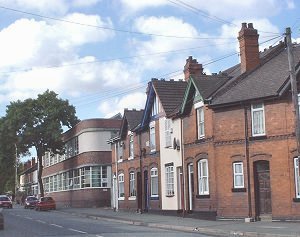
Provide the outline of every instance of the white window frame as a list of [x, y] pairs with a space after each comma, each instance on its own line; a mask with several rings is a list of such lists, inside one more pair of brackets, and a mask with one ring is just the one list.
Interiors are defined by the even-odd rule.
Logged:
[[135, 173], [136, 172], [132, 171], [130, 172], [129, 173], [129, 200], [135, 200], [136, 198], [136, 194], [135, 179]]
[[134, 134], [131, 132], [130, 131], [129, 138], [129, 158], [127, 159], [131, 160], [129, 159], [134, 159]]
[[[266, 134], [265, 131], [265, 117], [264, 104], [262, 103], [251, 104], [251, 109], [252, 127], [252, 136], [263, 136]], [[260, 124], [255, 124], [256, 122], [256, 118], [255, 114], [257, 113], [261, 113], [261, 116], [263, 116], [258, 119], [262, 121], [261, 122]], [[254, 108], [254, 107], [256, 106], [260, 106], [262, 107]]]
[[[244, 175], [243, 162], [234, 162], [233, 165], [233, 180], [234, 188], [244, 188]], [[237, 180], [238, 177], [242, 177], [242, 185], [238, 185], [236, 180]], [[238, 172], [237, 167], [237, 166], [241, 166], [241, 172]]]
[[[150, 173], [150, 193], [151, 197], [158, 197], [159, 195], [158, 178], [158, 169], [156, 168], [151, 168]], [[154, 189], [155, 186], [157, 190], [157, 193], [153, 193]]]
[[[125, 200], [125, 189], [124, 178], [124, 174], [122, 173], [123, 174], [119, 174], [118, 177], [118, 200]], [[122, 186], [123, 192], [123, 193], [120, 192], [121, 188]]]
[[151, 116], [156, 116], [159, 112], [160, 108], [158, 98], [157, 100], [156, 94], [153, 99], [152, 109], [151, 112]]
[[203, 139], [205, 136], [205, 126], [204, 109], [204, 105], [203, 101], [201, 101], [195, 104], [194, 103], [194, 107], [196, 111], [197, 130], [197, 138], [199, 139]]
[[174, 184], [174, 166], [172, 165], [166, 165], [165, 168], [165, 172], [166, 188], [166, 196], [169, 197], [173, 196], [175, 195]]
[[298, 159], [300, 158], [294, 158], [294, 164], [295, 180], [295, 196], [296, 198], [300, 198], [300, 182], [299, 167], [299, 163]]
[[149, 125], [149, 134], [150, 138], [149, 136], [150, 148], [150, 152], [155, 152], [156, 150], [155, 132], [155, 121], [152, 121]]
[[[198, 189], [199, 195], [209, 195], [209, 177], [208, 160], [206, 159], [202, 159], [198, 161]], [[204, 175], [204, 174], [204, 169], [206, 173], [206, 175]], [[206, 190], [205, 188], [206, 186]]]
[[165, 128], [165, 147], [171, 147], [172, 145], [172, 138], [171, 133], [172, 135], [171, 121], [173, 120], [165, 118], [165, 124], [164, 122]]

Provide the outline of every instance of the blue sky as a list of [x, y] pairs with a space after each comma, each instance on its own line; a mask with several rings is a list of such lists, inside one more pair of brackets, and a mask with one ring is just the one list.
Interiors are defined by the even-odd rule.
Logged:
[[[55, 91], [61, 98], [69, 100], [76, 108], [78, 117], [82, 119], [108, 117], [120, 112], [125, 108], [144, 108], [146, 84], [152, 78], [183, 78], [182, 70], [187, 57], [191, 55], [204, 65], [206, 73], [219, 72], [239, 62], [238, 49], [237, 34], [243, 22], [253, 22], [260, 35], [261, 50], [274, 44], [279, 40], [286, 27], [292, 27], [292, 37], [299, 42], [300, 32], [299, 1], [293, 0], [216, 0], [68, 0], [0, 0], [0, 116], [5, 116], [5, 107], [12, 101], [34, 97], [48, 89]], [[225, 56], [224, 60], [214, 61]]]

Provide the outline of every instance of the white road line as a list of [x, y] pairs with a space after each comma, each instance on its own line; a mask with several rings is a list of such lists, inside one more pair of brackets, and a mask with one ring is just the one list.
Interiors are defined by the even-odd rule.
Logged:
[[69, 230], [80, 233], [85, 234], [87, 234], [87, 232], [82, 231], [70, 228], [69, 229]]
[[96, 237], [104, 237], [101, 235], [96, 235]]
[[41, 220], [36, 220], [36, 221], [41, 223], [45, 224], [47, 223]]
[[32, 219], [34, 218], [28, 217], [24, 217], [27, 219], [33, 220]]
[[58, 228], [62, 228], [64, 227], [56, 224], [50, 224], [51, 226], [60, 227]]
[[283, 229], [288, 227], [276, 226], [260, 226], [260, 228], [264, 228], [269, 229], [267, 228], [272, 229]]

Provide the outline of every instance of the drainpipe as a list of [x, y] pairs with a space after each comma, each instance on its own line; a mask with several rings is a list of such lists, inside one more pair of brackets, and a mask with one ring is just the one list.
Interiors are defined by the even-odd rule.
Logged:
[[[144, 191], [143, 186], [143, 178], [142, 163], [142, 159], [143, 153], [141, 145], [141, 133], [138, 133], [138, 139], [140, 154], [140, 178], [141, 176], [140, 184], [140, 188], [141, 192], [140, 190], [141, 197], [138, 197], [137, 201], [138, 201], [139, 204], [139, 202], [138, 200], [140, 199], [141, 203], [141, 209], [139, 210], [142, 215], [143, 211], [143, 195]], [[146, 202], [145, 204], [145, 210], [146, 208]]]
[[118, 211], [118, 168], [117, 153], [117, 141], [115, 144], [115, 173], [116, 173], [114, 178], [117, 180], [114, 182], [115, 186], [116, 186], [114, 191], [115, 191], [114, 195], [115, 203], [115, 211]]
[[248, 218], [252, 218], [252, 206], [251, 195], [250, 172], [250, 166], [249, 155], [249, 151], [248, 126], [248, 119], [247, 110], [247, 106], [244, 107], [245, 126], [244, 128], [245, 132], [245, 152], [247, 171], [247, 179], [248, 197]]
[[181, 201], [182, 199], [182, 208], [183, 210], [182, 215], [183, 219], [185, 217], [186, 203], [185, 186], [185, 168], [184, 155], [184, 151], [183, 134], [183, 118], [180, 118], [181, 122], [181, 137], [180, 135], [181, 143], [181, 149], [182, 165], [182, 193], [181, 191], [182, 196]]

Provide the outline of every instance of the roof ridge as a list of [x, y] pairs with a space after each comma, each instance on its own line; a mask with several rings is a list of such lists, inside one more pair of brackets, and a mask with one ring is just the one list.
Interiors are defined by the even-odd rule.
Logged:
[[236, 77], [233, 81], [229, 80], [227, 85], [227, 83], [226, 83], [213, 95], [216, 97], [218, 97], [223, 95], [241, 82], [245, 78], [264, 65], [275, 57], [279, 55], [285, 48], [285, 44], [281, 43], [277, 45], [277, 46], [270, 49], [271, 51], [261, 58], [261, 60], [258, 66], [251, 70], [247, 72], [245, 72]]

